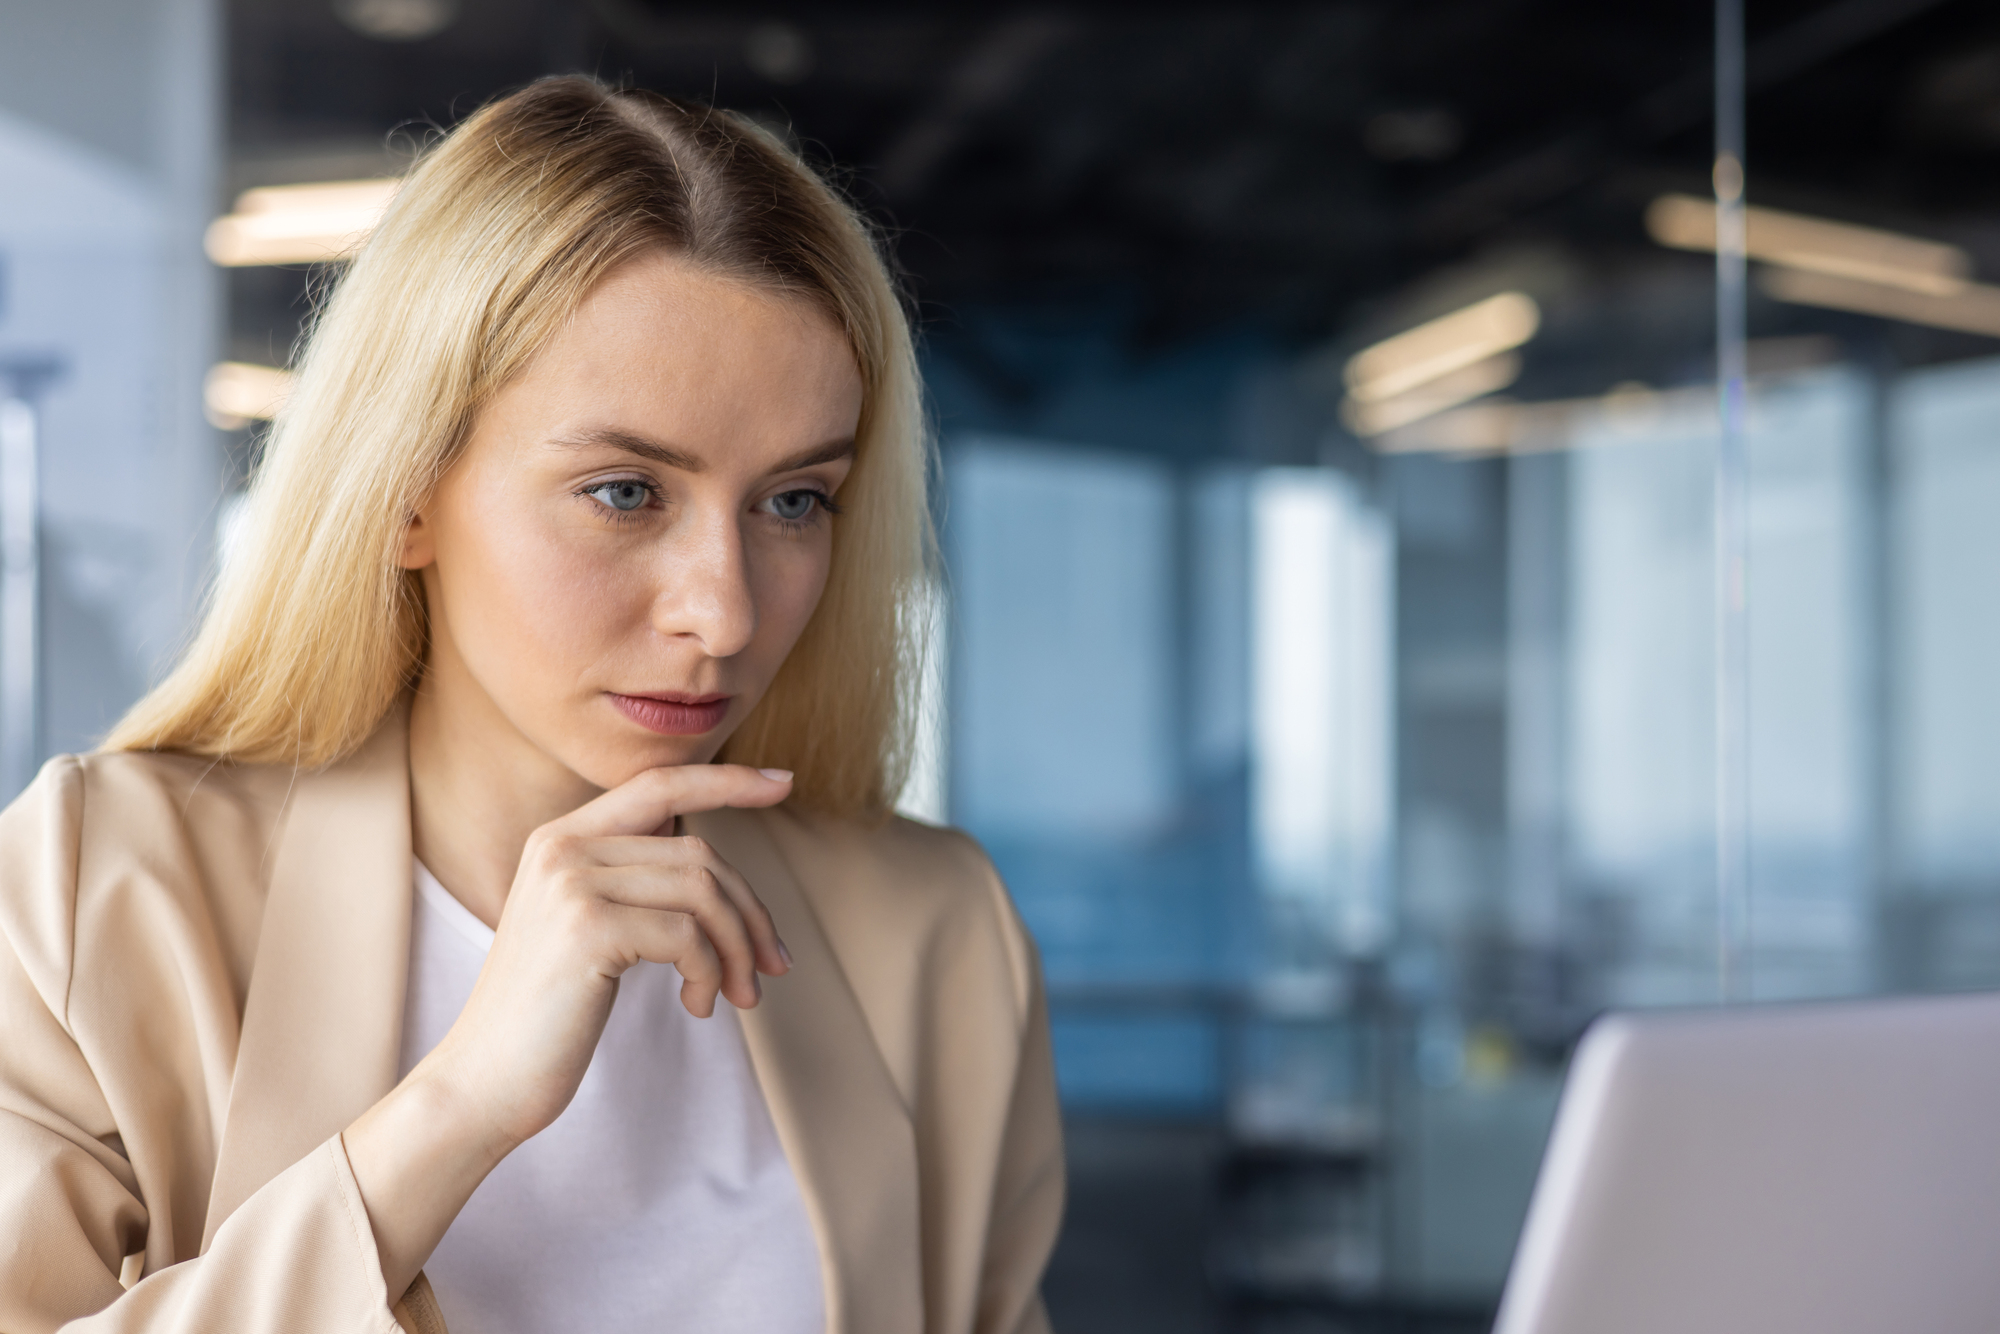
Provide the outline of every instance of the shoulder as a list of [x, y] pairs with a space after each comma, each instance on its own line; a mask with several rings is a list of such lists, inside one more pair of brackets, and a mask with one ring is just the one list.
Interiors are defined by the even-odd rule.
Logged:
[[821, 899], [832, 893], [847, 904], [876, 904], [925, 919], [992, 916], [1011, 918], [1011, 906], [999, 877], [982, 846], [961, 830], [929, 825], [898, 816], [871, 822], [827, 817], [779, 808], [758, 813], [759, 821], [782, 850], [795, 873]]
[[877, 822], [835, 818], [780, 807], [759, 813], [774, 840], [824, 861], [828, 869], [849, 875], [865, 875], [876, 891], [923, 900], [942, 908], [993, 895], [999, 879], [983, 848], [966, 832], [893, 815]]
[[208, 757], [148, 752], [108, 752], [58, 756], [48, 762], [33, 784], [0, 817], [0, 846], [12, 851], [24, 836], [41, 843], [73, 841], [80, 874], [98, 856], [138, 857], [154, 865], [173, 854], [200, 853], [221, 839], [269, 835], [278, 825], [294, 775], [285, 765], [241, 765]]
[[[964, 833], [898, 818], [875, 822], [834, 819], [782, 808], [728, 813], [739, 837], [756, 831], [760, 865], [737, 864], [788, 927], [780, 907], [808, 912], [861, 1012], [895, 1084], [910, 1107], [958, 1108], [974, 1088], [1005, 1089], [1042, 1018], [1040, 973], [1035, 950], [993, 865], [980, 845]], [[800, 967], [813, 966], [801, 950]]]
[[193, 912], [228, 938], [252, 929], [261, 900], [258, 865], [281, 819], [292, 771], [274, 766], [246, 766], [175, 754], [118, 752], [54, 757], [0, 816], [0, 935], [45, 995], [66, 991], [81, 938], [108, 924], [108, 915], [127, 921], [134, 905], [178, 906], [177, 917]]
[[1033, 947], [1002, 880], [983, 847], [967, 833], [895, 816], [875, 822], [831, 818], [779, 808], [758, 814], [836, 944], [866, 942], [870, 952], [897, 955], [897, 962], [929, 960], [937, 966], [970, 967], [976, 972], [1001, 973], [1016, 1005], [1024, 1009], [1038, 981]]

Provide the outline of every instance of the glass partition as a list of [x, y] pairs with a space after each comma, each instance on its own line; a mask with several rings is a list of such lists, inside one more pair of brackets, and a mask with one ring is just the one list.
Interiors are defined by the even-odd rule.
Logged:
[[[1573, 1043], [1604, 1009], [2000, 986], [2000, 593], [2000, 215], [1994, 21], [1975, 3], [1758, 5], [1744, 30], [1736, 166], [1718, 172], [1716, 12], [1705, 6], [1188, 6], [1141, 14], [1087, 6], [973, 17], [864, 5], [763, 17], [609, 0], [472, 12], [449, 4], [284, 6], [230, 8], [230, 155], [218, 215], [311, 201], [282, 188], [350, 184], [316, 200], [372, 216], [418, 135], [530, 76], [585, 66], [742, 109], [822, 163], [883, 223], [910, 281], [940, 449], [943, 571], [921, 772], [902, 809], [970, 829], [1003, 872], [1043, 954], [1069, 1139], [1073, 1204], [1047, 1289], [1062, 1330], [1483, 1329], [1500, 1289]], [[324, 268], [229, 252], [229, 364], [210, 400], [239, 480]], [[1742, 375], [1740, 456], [1725, 454], [1717, 379]], [[1716, 250], [1736, 243], [1745, 280], [1718, 304]]]

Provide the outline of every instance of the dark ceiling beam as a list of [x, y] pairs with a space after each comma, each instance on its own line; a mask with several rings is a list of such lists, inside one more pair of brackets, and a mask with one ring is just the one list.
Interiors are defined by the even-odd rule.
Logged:
[[[1587, 183], [1621, 151], [1653, 144], [1704, 123], [1712, 114], [1713, 69], [1705, 63], [1635, 103], [1612, 127], [1590, 126], [1556, 134], [1538, 146], [1451, 188], [1418, 211], [1417, 234], [1431, 245], [1448, 247]], [[1943, 4], [1946, 0], [1840, 0], [1759, 40], [1746, 52], [1746, 87], [1752, 94], [1773, 87]]]
[[[1745, 56], [1745, 90], [1754, 94], [1786, 81], [1938, 6], [1946, 0], [1841, 0], [1754, 43]], [[1638, 103], [1626, 118], [1629, 135], [1656, 141], [1706, 122], [1712, 115], [1713, 68], [1705, 64]]]
[[753, 25], [747, 20], [719, 20], [656, 11], [636, 0], [588, 0], [589, 13], [616, 39], [642, 51], [686, 53], [707, 57], [721, 63], [740, 62], [744, 40]]
[[979, 116], [1003, 107], [1047, 54], [1074, 35], [1078, 25], [1066, 15], [1030, 13], [1010, 17], [990, 27], [946, 78], [937, 98], [918, 112], [904, 132], [885, 151], [873, 176], [876, 183], [891, 198], [908, 199], [920, 196], [929, 179], [958, 146]]

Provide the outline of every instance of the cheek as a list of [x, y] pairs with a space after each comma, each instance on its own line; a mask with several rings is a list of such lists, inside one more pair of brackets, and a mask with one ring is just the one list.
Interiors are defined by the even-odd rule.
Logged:
[[830, 571], [831, 535], [823, 532], [806, 541], [789, 540], [761, 561], [753, 589], [757, 604], [760, 656], [769, 661], [772, 673], [793, 646], [819, 605]]
[[[643, 625], [646, 590], [608, 561], [602, 548], [565, 539], [559, 528], [532, 514], [515, 514], [511, 522], [489, 522], [463, 528], [463, 539], [438, 555], [451, 629], [461, 654], [478, 675], [491, 681], [568, 679], [599, 658], [635, 619]], [[497, 519], [500, 506], [485, 511]]]

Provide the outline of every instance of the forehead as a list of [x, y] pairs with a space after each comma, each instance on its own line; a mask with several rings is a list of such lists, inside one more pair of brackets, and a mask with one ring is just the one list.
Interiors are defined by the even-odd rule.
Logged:
[[493, 405], [498, 412], [539, 437], [591, 428], [623, 429], [707, 453], [795, 449], [853, 435], [862, 405], [862, 383], [852, 350], [837, 324], [814, 304], [703, 270], [670, 253], [653, 253], [622, 264], [595, 286], [568, 321]]
[[615, 362], [634, 370], [670, 371], [676, 367], [698, 368], [711, 373], [725, 366], [747, 367], [766, 362], [838, 378], [839, 371], [857, 375], [852, 351], [834, 319], [812, 301], [703, 269], [672, 252], [648, 252], [617, 267], [595, 285], [544, 354], [582, 363]]

